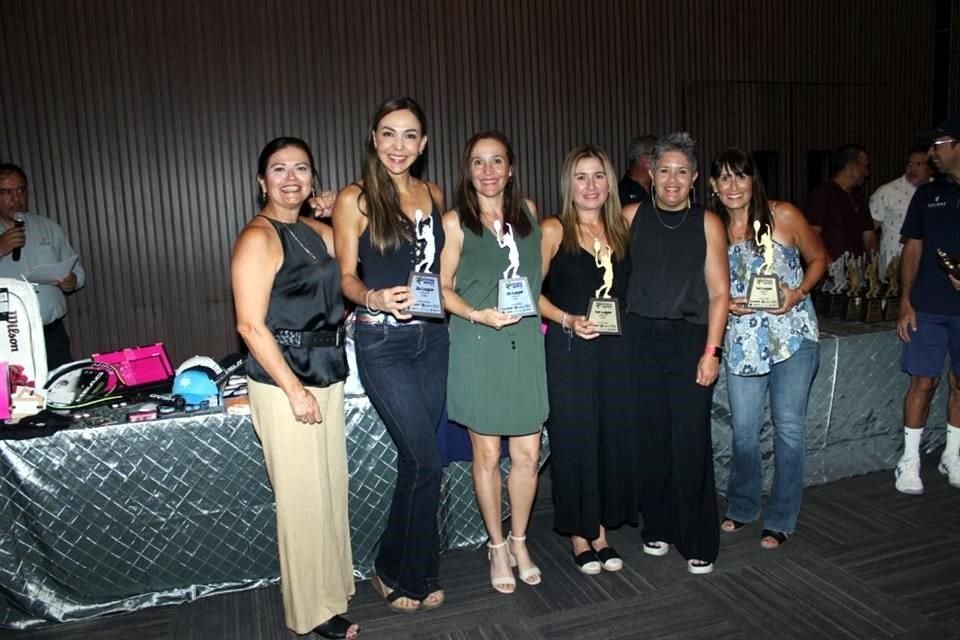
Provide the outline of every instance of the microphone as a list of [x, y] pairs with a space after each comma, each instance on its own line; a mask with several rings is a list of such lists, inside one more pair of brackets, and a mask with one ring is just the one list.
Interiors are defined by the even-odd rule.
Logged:
[[[22, 213], [18, 213], [14, 214], [14, 226], [18, 228], [23, 228], [25, 224], [25, 219]], [[13, 261], [20, 261], [21, 257], [21, 247], [18, 247], [12, 250], [12, 257]]]

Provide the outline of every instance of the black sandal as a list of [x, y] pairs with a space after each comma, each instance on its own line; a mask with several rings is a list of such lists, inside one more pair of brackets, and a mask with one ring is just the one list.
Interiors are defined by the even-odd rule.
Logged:
[[334, 616], [312, 630], [313, 632], [324, 638], [332, 640], [345, 640], [349, 631], [353, 624], [345, 618], [339, 615]]
[[[733, 533], [739, 530], [744, 527], [746, 523], [736, 520], [732, 518], [727, 517], [723, 519], [723, 520], [720, 526], [721, 530], [725, 533]], [[727, 523], [731, 523], [728, 527]]]
[[[396, 613], [413, 613], [419, 611], [422, 605], [420, 601], [400, 593], [395, 589], [388, 592], [388, 588], [383, 583], [379, 576], [375, 574], [371, 579], [371, 586], [386, 602], [390, 610]], [[396, 601], [404, 597], [414, 602], [416, 606], [410, 607], [404, 607], [397, 603]]]
[[[781, 532], [767, 529], [763, 529], [761, 536], [761, 546], [765, 549], [771, 550], [776, 549], [783, 545], [788, 540], [788, 534]], [[764, 542], [766, 538], [771, 538], [777, 542], [774, 546]]]

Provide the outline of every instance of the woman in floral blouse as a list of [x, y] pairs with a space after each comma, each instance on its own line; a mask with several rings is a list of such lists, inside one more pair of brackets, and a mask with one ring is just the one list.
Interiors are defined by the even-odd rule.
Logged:
[[[802, 503], [806, 408], [811, 385], [819, 363], [818, 326], [809, 292], [825, 273], [826, 255], [822, 242], [798, 209], [789, 203], [769, 201], [752, 157], [739, 149], [727, 149], [714, 159], [711, 166], [712, 197], [708, 206], [719, 214], [725, 225], [729, 239], [730, 315], [725, 340], [727, 384], [733, 431], [733, 461], [727, 489], [728, 508], [720, 529], [729, 534], [760, 517], [763, 479], [759, 436], [765, 419], [764, 407], [769, 393], [775, 441], [775, 468], [773, 486], [766, 507], [760, 544], [767, 549], [777, 548], [794, 532]], [[782, 296], [779, 309], [756, 311], [746, 306], [750, 277], [761, 272], [778, 275]]]

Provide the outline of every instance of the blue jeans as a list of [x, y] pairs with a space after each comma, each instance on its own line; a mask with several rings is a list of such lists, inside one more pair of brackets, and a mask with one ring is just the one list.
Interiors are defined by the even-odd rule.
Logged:
[[386, 527], [381, 539], [375, 569], [384, 584], [403, 596], [419, 599], [438, 588], [439, 562], [439, 542], [437, 519], [442, 473], [441, 459], [436, 434], [445, 403], [449, 345], [449, 335], [445, 324], [433, 322], [404, 326], [368, 325], [357, 322], [355, 335], [359, 375], [366, 392], [385, 425], [397, 449], [397, 479]]
[[733, 433], [733, 456], [727, 491], [727, 517], [742, 522], [752, 522], [760, 516], [763, 475], [760, 446], [760, 433], [764, 423], [766, 398], [769, 389], [771, 415], [774, 431], [774, 480], [764, 519], [764, 528], [785, 533], [794, 533], [802, 502], [804, 471], [806, 413], [810, 388], [819, 364], [819, 343], [805, 339], [798, 350], [787, 360], [775, 364], [767, 374], [755, 376], [727, 375], [727, 386]]

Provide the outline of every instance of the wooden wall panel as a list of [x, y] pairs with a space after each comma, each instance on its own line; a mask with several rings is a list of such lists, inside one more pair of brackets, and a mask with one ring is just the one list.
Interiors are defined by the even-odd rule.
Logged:
[[587, 3], [571, 0], [169, 0], [160, 3], [119, 0], [3, 0], [0, 10], [0, 158], [22, 163], [31, 177], [32, 209], [61, 221], [90, 274], [87, 288], [71, 298], [68, 324], [79, 354], [162, 339], [178, 360], [198, 352], [218, 356], [236, 348], [228, 274], [230, 249], [237, 231], [255, 211], [255, 160], [261, 145], [278, 134], [301, 135], [313, 145], [323, 186], [340, 187], [357, 178], [368, 120], [375, 105], [389, 95], [409, 94], [425, 105], [430, 125], [427, 176], [453, 195], [462, 145], [473, 131], [499, 127], [514, 138], [520, 183], [546, 214], [558, 209], [558, 174], [567, 149], [588, 141], [605, 147], [621, 169], [630, 137], [687, 128], [702, 143], [701, 161], [728, 144], [780, 152], [782, 196], [803, 202], [807, 152], [854, 140], [867, 144], [874, 158], [874, 187], [898, 174], [913, 133], [931, 120], [933, 4], [898, 0], [679, 0], [670, 4], [615, 0]]

